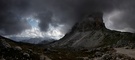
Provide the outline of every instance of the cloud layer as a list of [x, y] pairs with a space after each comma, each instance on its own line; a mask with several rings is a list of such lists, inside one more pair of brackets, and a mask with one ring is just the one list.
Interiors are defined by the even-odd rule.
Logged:
[[[81, 20], [87, 15], [88, 15], [93, 12], [101, 12], [105, 15], [103, 17], [106, 24], [109, 29], [121, 30], [126, 31], [135, 32], [135, 28], [134, 24], [135, 20], [135, 0], [0, 0], [0, 34], [16, 34], [21, 32], [29, 28], [31, 28], [30, 26], [25, 19], [21, 19], [31, 15], [32, 16], [39, 20], [39, 25], [40, 30], [45, 32], [49, 30], [49, 25], [52, 25], [53, 27], [57, 27], [61, 25], [63, 25], [62, 29], [59, 30], [64, 34], [68, 32], [75, 23]], [[112, 24], [109, 24], [110, 23]]]
[[[52, 24], [53, 26], [57, 26], [61, 24], [66, 25], [64, 26], [69, 28], [64, 29], [64, 32], [68, 32], [70, 29], [74, 24], [75, 23], [81, 20], [86, 16], [92, 13], [93, 12], [102, 12], [104, 14], [103, 18], [107, 18], [108, 16], [112, 16], [112, 14], [113, 14], [117, 11], [121, 12], [120, 13], [119, 15], [111, 17], [112, 18], [104, 19], [105, 20], [105, 24], [107, 25], [109, 29], [124, 31], [135, 32], [134, 30], [135, 28], [134, 24], [135, 20], [134, 15], [135, 17], [135, 7], [134, 9], [135, 5], [135, 1], [133, 0], [110, 0], [112, 1], [108, 0], [56, 0], [58, 1], [54, 0], [42, 0], [38, 1], [36, 0], [32, 2], [33, 9], [34, 7], [37, 13], [38, 11], [37, 16], [41, 22], [39, 25], [39, 28], [40, 26], [41, 30], [46, 31], [48, 28], [49, 24]], [[110, 25], [112, 26], [108, 26], [108, 20], [109, 21], [113, 24], [109, 24]], [[34, 3], [35, 2], [37, 3]]]
[[22, 0], [11, 0], [13, 1], [9, 0], [0, 0], [0, 32], [3, 36], [4, 35], [16, 34], [30, 27], [25, 20], [21, 19], [21, 18], [28, 7], [27, 8], [28, 4], [27, 6], [27, 1], [26, 0], [20, 1]]

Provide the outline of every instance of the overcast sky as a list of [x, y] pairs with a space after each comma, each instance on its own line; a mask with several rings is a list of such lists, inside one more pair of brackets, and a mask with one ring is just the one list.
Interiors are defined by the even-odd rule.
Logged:
[[49, 38], [58, 39], [62, 37], [68, 32], [69, 32], [73, 25], [77, 22], [81, 20], [82, 20], [83, 17], [93, 12], [101, 12], [103, 13], [103, 17], [106, 27], [109, 29], [122, 31], [135, 32], [135, 0], [0, 0], [0, 35], [3, 35], [9, 37], [16, 37], [31, 38], [40, 37], [45, 38]]

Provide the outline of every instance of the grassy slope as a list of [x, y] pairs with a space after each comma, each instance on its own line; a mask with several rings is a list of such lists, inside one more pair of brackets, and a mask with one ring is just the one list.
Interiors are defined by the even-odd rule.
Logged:
[[133, 42], [135, 42], [135, 34], [126, 32], [121, 32], [108, 30], [104, 30], [103, 32], [105, 36], [103, 40], [103, 44], [106, 45], [111, 45], [115, 44], [120, 40], [125, 40]]

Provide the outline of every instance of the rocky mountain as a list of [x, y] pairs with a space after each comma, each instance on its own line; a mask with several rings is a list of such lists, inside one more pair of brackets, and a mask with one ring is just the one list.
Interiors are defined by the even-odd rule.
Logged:
[[71, 31], [72, 32], [67, 33], [62, 39], [50, 45], [53, 47], [66, 47], [81, 48], [92, 48], [101, 46], [110, 45], [116, 45], [119, 40], [126, 41], [124, 40], [129, 41], [133, 41], [134, 43], [135, 38], [135, 34], [130, 33], [126, 32], [123, 32], [113, 31], [106, 28], [104, 23], [103, 22], [103, 14], [99, 12], [95, 12], [97, 13], [92, 13], [85, 17], [84, 18], [84, 19], [75, 24]]
[[0, 60], [135, 60], [135, 40], [135, 34], [131, 33], [114, 31], [107, 29], [104, 24], [103, 21], [102, 16], [104, 15], [101, 13], [91, 13], [91, 14], [85, 17], [84, 18], [84, 19], [74, 25], [73, 29], [68, 33], [62, 39], [58, 41], [54, 41], [48, 44], [44, 44], [47, 42], [45, 41], [41, 42], [41, 45], [25, 43], [21, 42], [16, 42], [10, 39], [0, 36]]

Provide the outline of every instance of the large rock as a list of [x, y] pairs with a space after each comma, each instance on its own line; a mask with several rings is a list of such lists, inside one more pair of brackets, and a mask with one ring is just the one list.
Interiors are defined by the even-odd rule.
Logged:
[[42, 54], [40, 57], [40, 60], [53, 60], [48, 57]]
[[127, 46], [129, 42], [128, 40], [119, 40], [116, 45], [119, 47], [120, 46]]
[[111, 55], [107, 54], [105, 54], [100, 58], [103, 60], [107, 60], [111, 59]]
[[26, 57], [30, 57], [31, 56], [27, 53], [24, 53], [22, 54]]
[[4, 58], [0, 58], [0, 60], [6, 60]]
[[1, 39], [0, 42], [0, 47], [5, 48], [11, 48], [11, 45], [8, 43], [3, 39]]
[[17, 50], [21, 51], [23, 49], [19, 46], [15, 46], [14, 49]]

